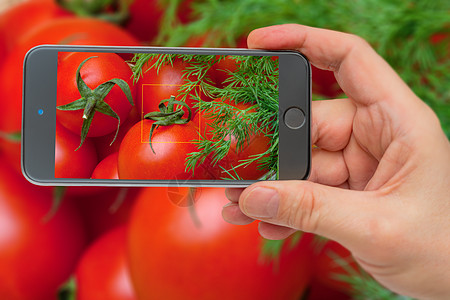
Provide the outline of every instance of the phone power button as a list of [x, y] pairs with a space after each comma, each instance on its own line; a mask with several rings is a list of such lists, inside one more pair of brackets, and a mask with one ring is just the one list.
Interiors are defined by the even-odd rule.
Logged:
[[300, 128], [304, 125], [305, 121], [305, 116], [304, 112], [300, 109], [296, 107], [292, 107], [288, 109], [287, 109], [284, 115], [284, 121], [286, 126], [292, 129], [298, 129]]

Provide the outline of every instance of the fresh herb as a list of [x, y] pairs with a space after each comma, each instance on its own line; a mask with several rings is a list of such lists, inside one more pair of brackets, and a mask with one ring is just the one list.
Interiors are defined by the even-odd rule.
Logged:
[[[133, 70], [134, 80], [138, 80], [147, 69], [154, 69], [158, 70], [165, 65], [172, 64], [175, 59], [183, 60], [186, 65], [183, 75], [184, 85], [180, 87], [178, 101], [186, 102], [187, 97], [191, 97], [198, 102], [195, 107], [203, 116], [212, 120], [209, 136], [201, 136], [199, 140], [194, 141], [199, 151], [188, 154], [185, 167], [189, 171], [194, 172], [196, 166], [204, 162], [207, 156], [211, 156], [213, 166], [224, 158], [230, 150], [231, 144], [229, 136], [234, 136], [237, 141], [237, 151], [242, 150], [250, 141], [251, 136], [255, 134], [266, 134], [272, 141], [267, 151], [238, 162], [231, 170], [222, 170], [228, 177], [223, 179], [236, 179], [237, 173], [235, 169], [257, 162], [259, 169], [268, 169], [268, 177], [276, 176], [278, 167], [278, 61], [266, 56], [230, 56], [236, 63], [238, 67], [236, 71], [229, 73], [230, 77], [224, 82], [224, 88], [217, 88], [209, 74], [212, 67], [222, 60], [225, 56], [207, 55], [151, 54], [136, 54], [132, 61], [134, 65]], [[212, 99], [221, 99], [216, 101], [202, 101], [200, 92]], [[235, 106], [239, 104], [249, 104], [248, 109], [240, 109]], [[201, 89], [195, 89], [198, 85]]]
[[[194, 21], [188, 24], [182, 24], [176, 20], [174, 15], [170, 16], [166, 15], [171, 21], [165, 23], [173, 25], [162, 27], [156, 43], [166, 46], [182, 46], [191, 38], [202, 38], [204, 47], [236, 46], [236, 41], [245, 37], [251, 30], [261, 27], [278, 24], [295, 23], [353, 33], [366, 39], [383, 58], [387, 60], [419, 97], [431, 106], [438, 115], [446, 134], [450, 138], [450, 91], [448, 87], [450, 80], [450, 45], [450, 2], [446, 0], [425, 1], [391, 0], [351, 0], [345, 1], [329, 0], [203, 0], [192, 3]], [[446, 34], [447, 38], [439, 43], [432, 43], [432, 37], [437, 34]], [[179, 0], [165, 0], [166, 6], [178, 6]], [[319, 95], [313, 98], [323, 98]]]

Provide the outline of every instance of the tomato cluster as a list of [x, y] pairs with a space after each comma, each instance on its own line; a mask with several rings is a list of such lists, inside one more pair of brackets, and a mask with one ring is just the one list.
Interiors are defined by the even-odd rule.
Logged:
[[[2, 222], [0, 233], [0, 293], [1, 299], [56, 299], [57, 291], [72, 273], [76, 284], [77, 299], [215, 299], [219, 298], [248, 299], [298, 299], [304, 293], [308, 283], [320, 274], [311, 272], [315, 269], [323, 275], [336, 271], [336, 267], [331, 260], [313, 259], [312, 237], [305, 233], [297, 243], [287, 240], [279, 252], [271, 254], [264, 251], [266, 242], [259, 236], [256, 223], [246, 226], [237, 226], [226, 223], [221, 216], [222, 206], [228, 202], [222, 189], [199, 189], [195, 191], [184, 188], [105, 189], [80, 197], [78, 192], [67, 192], [60, 207], [52, 214], [52, 194], [50, 189], [31, 186], [2, 159], [0, 173], [0, 218]], [[321, 294], [331, 286], [337, 286], [335, 281], [322, 280]]]
[[[214, 141], [219, 140], [213, 133], [216, 118], [210, 116], [213, 110], [201, 110], [201, 103], [209, 102], [226, 104], [236, 111], [248, 111], [252, 105], [232, 102], [227, 99], [211, 99], [199, 85], [192, 86], [187, 96], [181, 101], [183, 89], [190, 85], [185, 82], [196, 82], [198, 75], [184, 75], [191, 65], [179, 57], [157, 68], [153, 65], [159, 57], [151, 58], [142, 69], [142, 75], [137, 82], [133, 78], [130, 63], [116, 53], [59, 53], [58, 60], [56, 160], [56, 177], [65, 178], [186, 180], [191, 179], [219, 179], [227, 176], [230, 169], [242, 179], [255, 180], [267, 173], [267, 169], [260, 168], [257, 161], [249, 164], [239, 166], [240, 162], [267, 151], [271, 141], [269, 137], [248, 125], [252, 132], [243, 145], [238, 148], [238, 138], [231, 133], [224, 138], [230, 143], [228, 152], [224, 157], [216, 162], [211, 154], [201, 163], [187, 171], [186, 161], [189, 155], [199, 150], [196, 143], [202, 138]], [[208, 79], [220, 89], [225, 87], [229, 79], [239, 66], [235, 60], [229, 57], [220, 57], [211, 66], [207, 73]], [[109, 84], [113, 87], [98, 98], [96, 91]], [[175, 118], [175, 110], [179, 111], [179, 116]]]
[[310, 273], [309, 246], [310, 236], [306, 235], [292, 248], [287, 242], [276, 259], [266, 256], [261, 251], [264, 242], [258, 233], [257, 223], [242, 227], [226, 223], [221, 217], [222, 206], [228, 203], [223, 189], [204, 188], [191, 193], [186, 189], [145, 190], [139, 197], [132, 213], [129, 228], [129, 242], [130, 268], [137, 295], [142, 299], [295, 299], [299, 299], [309, 279]]
[[[299, 242], [287, 241], [280, 251], [268, 256], [265, 250], [268, 243], [259, 237], [256, 223], [244, 227], [232, 226], [221, 219], [221, 208], [226, 202], [223, 189], [199, 189], [194, 192], [188, 189], [166, 188], [124, 188], [82, 187], [56, 188], [36, 187], [27, 182], [20, 174], [20, 144], [22, 89], [22, 65], [24, 56], [30, 48], [42, 44], [133, 46], [151, 42], [157, 35], [163, 16], [164, 8], [157, 0], [134, 0], [128, 8], [128, 14], [121, 26], [105, 21], [105, 14], [100, 18], [89, 17], [90, 13], [71, 10], [67, 0], [26, 0], [0, 13], [0, 86], [3, 92], [0, 128], [0, 299], [57, 299], [58, 292], [72, 293], [73, 286], [65, 282], [75, 281], [76, 299], [298, 299], [307, 292], [312, 281], [311, 300], [318, 282], [322, 292], [337, 283], [316, 279], [327, 275], [327, 264], [313, 258], [310, 235], [305, 234]], [[153, 120], [142, 120], [142, 115], [157, 110], [160, 101], [178, 95], [178, 88], [141, 89], [144, 83], [170, 82], [176, 86], [182, 83], [182, 74], [186, 67], [186, 62], [176, 61], [170, 66], [163, 66], [158, 76], [151, 69], [136, 83], [131, 80], [131, 72], [126, 62], [131, 56], [99, 53], [89, 55], [66, 53], [59, 57], [60, 71], [70, 75], [61, 77], [57, 106], [64, 106], [79, 99], [76, 75], [77, 67], [88, 58], [79, 73], [90, 91], [108, 81], [119, 78], [126, 82], [133, 100], [133, 106], [123, 89], [115, 84], [104, 100], [120, 118], [120, 125], [117, 133], [118, 119], [96, 112], [81, 147], [81, 123], [80, 111], [58, 111], [58, 123], [56, 127], [56, 176], [68, 178], [119, 178], [119, 173], [129, 172], [128, 177], [153, 178], [166, 172], [166, 178], [185, 178], [185, 168], [166, 168], [167, 164], [182, 160], [176, 153], [192, 151], [187, 143], [184, 150], [161, 150], [157, 140], [179, 138], [185, 140], [199, 134], [199, 125], [206, 136], [212, 123], [193, 108], [191, 120], [185, 124], [157, 128], [152, 137], [155, 152], [166, 157], [155, 160], [148, 143], [142, 148], [141, 161], [135, 166], [126, 158], [138, 156], [141, 145], [134, 144], [141, 138], [141, 128], [148, 137]], [[236, 160], [264, 151], [269, 143], [265, 135], [255, 134], [250, 137], [252, 147], [237, 151], [235, 138], [231, 137], [230, 151], [224, 160], [212, 167], [210, 156], [193, 174], [199, 178], [216, 178]], [[219, 89], [232, 71], [238, 68], [234, 60], [226, 58], [215, 65], [209, 74]], [[111, 1], [75, 1], [89, 8], [105, 5], [99, 9], [109, 17], [121, 9]], [[193, 20], [191, 1], [182, 1], [176, 14], [181, 23]], [[247, 179], [262, 175], [261, 170], [252, 165], [238, 171], [242, 178]], [[188, 41], [189, 46], [203, 46], [209, 38], [205, 36]], [[210, 99], [200, 90], [193, 90], [205, 101], [228, 101], [221, 99]], [[242, 111], [248, 108], [248, 104], [231, 104]], [[241, 47], [246, 47], [245, 36], [236, 43]], [[151, 163], [160, 164], [156, 167], [142, 167]]]

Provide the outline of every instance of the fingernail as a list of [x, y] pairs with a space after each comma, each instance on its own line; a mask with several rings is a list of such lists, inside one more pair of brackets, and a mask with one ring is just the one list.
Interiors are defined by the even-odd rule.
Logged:
[[278, 192], [274, 189], [269, 188], [257, 187], [250, 192], [243, 201], [243, 205], [244, 213], [250, 216], [258, 218], [272, 218], [277, 216], [279, 204], [279, 196]]
[[226, 204], [222, 207], [224, 208], [229, 207], [234, 205], [238, 205], [235, 203], [230, 203], [232, 202]]

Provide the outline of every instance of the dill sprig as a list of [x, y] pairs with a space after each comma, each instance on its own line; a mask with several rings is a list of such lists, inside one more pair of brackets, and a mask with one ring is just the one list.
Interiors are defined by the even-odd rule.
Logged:
[[[138, 81], [140, 77], [142, 77], [144, 72], [151, 69], [156, 69], [158, 74], [161, 67], [168, 64], [173, 65], [173, 61], [176, 55], [174, 54], [168, 54], [146, 53], [136, 53], [131, 60], [134, 82]], [[154, 62], [150, 65], [148, 65], [149, 62]]]
[[[163, 65], [172, 64], [176, 58], [184, 61], [186, 66], [182, 73], [184, 85], [179, 88], [178, 101], [186, 101], [188, 96], [197, 101], [195, 108], [205, 117], [211, 120], [207, 136], [200, 136], [199, 140], [192, 141], [197, 145], [198, 151], [188, 154], [186, 161], [186, 171], [195, 172], [195, 167], [204, 162], [208, 156], [213, 157], [211, 162], [214, 166], [227, 155], [231, 146], [230, 135], [236, 139], [236, 150], [240, 151], [251, 142], [251, 137], [256, 134], [264, 134], [270, 138], [271, 143], [265, 152], [251, 156], [238, 162], [230, 170], [222, 170], [228, 179], [239, 178], [236, 169], [243, 167], [255, 162], [259, 169], [265, 169], [269, 171], [267, 177], [277, 176], [278, 163], [278, 61], [266, 56], [231, 56], [227, 58], [236, 61], [237, 70], [233, 72], [229, 71], [230, 76], [223, 84], [224, 88], [217, 88], [211, 76], [211, 69], [214, 65], [222, 60], [225, 56], [210, 55], [151, 54], [136, 54], [132, 60], [134, 80], [138, 80], [142, 75], [143, 69], [154, 69], [158, 72]], [[202, 94], [211, 99], [219, 98], [214, 101], [202, 101]], [[251, 106], [243, 109], [238, 108], [239, 104], [246, 104]]]
[[[198, 93], [202, 93], [208, 97], [213, 98], [215, 97], [215, 88], [212, 80], [208, 73], [212, 66], [224, 58], [219, 58], [214, 55], [191, 55], [188, 60], [184, 54], [185, 60], [188, 64], [186, 68], [183, 72], [183, 76], [185, 81], [185, 85], [180, 88], [180, 92], [181, 100], [185, 101], [190, 94], [192, 97], [192, 91], [196, 92], [195, 93], [193, 98], [201, 103], [201, 95]], [[200, 89], [195, 89], [196, 85], [200, 87]]]
[[[255, 56], [234, 56], [229, 58], [236, 61], [238, 68], [235, 72], [230, 72], [230, 77], [225, 81], [226, 85], [223, 89], [212, 88], [212, 93], [218, 97], [221, 101], [199, 102], [199, 108], [206, 118], [211, 120], [210, 138], [203, 136], [196, 142], [199, 151], [188, 154], [186, 170], [194, 170], [197, 164], [203, 163], [210, 154], [212, 158], [211, 164], [215, 165], [227, 155], [231, 145], [229, 136], [233, 136], [237, 139], [236, 151], [242, 151], [245, 145], [251, 143], [250, 138], [256, 134], [263, 134], [269, 137], [271, 141], [267, 151], [237, 162], [233, 168], [224, 172], [232, 179], [236, 177], [236, 169], [247, 166], [253, 163], [258, 163], [258, 169], [269, 169], [268, 177], [276, 176], [278, 167], [278, 61], [266, 56], [261, 57]], [[251, 105], [247, 108], [243, 109], [236, 107], [239, 103]]]

